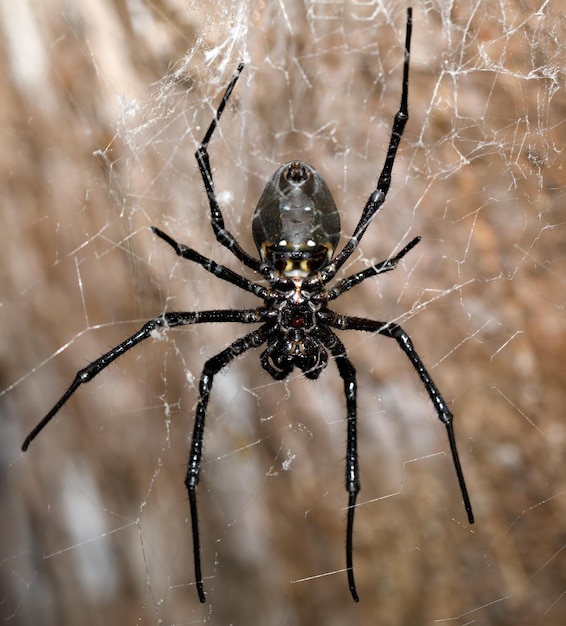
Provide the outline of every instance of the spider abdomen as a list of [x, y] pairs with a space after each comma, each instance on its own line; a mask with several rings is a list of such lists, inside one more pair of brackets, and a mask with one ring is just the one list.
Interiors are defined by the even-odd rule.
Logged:
[[279, 273], [294, 279], [303, 279], [328, 264], [338, 243], [340, 234], [340, 221], [337, 208], [326, 182], [316, 170], [303, 161], [292, 161], [279, 167], [267, 184], [259, 200], [253, 217], [252, 230], [254, 239], [263, 263], [273, 268]]

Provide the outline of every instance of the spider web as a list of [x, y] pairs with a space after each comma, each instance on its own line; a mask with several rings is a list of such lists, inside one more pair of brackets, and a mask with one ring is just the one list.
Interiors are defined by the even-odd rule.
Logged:
[[239, 325], [211, 325], [158, 334], [123, 357], [77, 394], [23, 456], [18, 450], [24, 437], [59, 397], [79, 369], [163, 311], [254, 306], [254, 298], [178, 258], [148, 230], [153, 224], [216, 260], [250, 276], [213, 238], [206, 199], [193, 154], [239, 60], [247, 64], [210, 146], [217, 192], [228, 225], [251, 254], [251, 215], [265, 182], [280, 163], [298, 157], [318, 168], [333, 191], [345, 235], [351, 233], [381, 168], [400, 95], [406, 4], [395, 2], [220, 2], [213, 9], [200, 2], [81, 0], [74, 3], [2, 3], [3, 217], [1, 322], [2, 531], [0, 619], [7, 624], [459, 624], [565, 624], [564, 546], [566, 431], [562, 417], [565, 400], [564, 241], [564, 1], [415, 2], [410, 84], [410, 119], [398, 154], [389, 196], [345, 270], [347, 274], [389, 257], [418, 233], [424, 238], [395, 272], [364, 282], [335, 303], [340, 312], [402, 323], [454, 412], [456, 434], [477, 522], [467, 526], [444, 432], [412, 368], [393, 341], [359, 334], [341, 335], [358, 373], [361, 482], [354, 538], [354, 562], [361, 603], [352, 603], [343, 569], [346, 493], [344, 488], [345, 414], [342, 384], [332, 362], [318, 382], [297, 376], [278, 384], [261, 370], [257, 352], [249, 352], [216, 378], [208, 414], [199, 507], [206, 604], [197, 602], [184, 476], [202, 363], [246, 331]]

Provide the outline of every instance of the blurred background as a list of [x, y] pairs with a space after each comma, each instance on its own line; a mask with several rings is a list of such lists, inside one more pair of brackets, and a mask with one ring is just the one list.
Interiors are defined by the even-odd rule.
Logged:
[[358, 373], [361, 482], [354, 539], [354, 560], [360, 603], [351, 600], [345, 575], [345, 402], [340, 379], [332, 362], [319, 380], [274, 382], [259, 366], [259, 353], [251, 350], [216, 378], [208, 414], [199, 508], [206, 604], [199, 604], [195, 590], [188, 504], [183, 483], [202, 363], [249, 329], [238, 325], [206, 325], [167, 332], [138, 346], [79, 391], [24, 455], [20, 450], [23, 439], [66, 389], [78, 370], [163, 311], [256, 306], [260, 301], [179, 258], [148, 229], [153, 224], [212, 258], [252, 277], [214, 238], [194, 152], [239, 60], [248, 62], [209, 149], [227, 225], [252, 254], [251, 216], [266, 181], [280, 163], [298, 157], [318, 168], [334, 193], [345, 235], [351, 233], [380, 170], [400, 96], [406, 7], [405, 2], [223, 1], [214, 4], [188, 0], [23, 0], [1, 3], [0, 81], [1, 271], [0, 328], [0, 622], [13, 625], [236, 624], [412, 625], [419, 624], [566, 625], [566, 450], [565, 189], [565, 1], [473, 0], [469, 2], [415, 1], [409, 123], [396, 161], [391, 192], [342, 275], [389, 257], [419, 233], [423, 240], [394, 272], [364, 282], [335, 303], [340, 312], [402, 323], [453, 411], [461, 459], [477, 519], [473, 528], [466, 520], [444, 430], [412, 368], [395, 343], [379, 336], [341, 333]]

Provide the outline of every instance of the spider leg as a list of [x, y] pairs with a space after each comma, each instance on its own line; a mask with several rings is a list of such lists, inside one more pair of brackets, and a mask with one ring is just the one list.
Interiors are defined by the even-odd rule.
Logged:
[[390, 140], [383, 168], [379, 176], [376, 189], [372, 192], [367, 201], [358, 224], [349, 240], [337, 256], [321, 273], [321, 280], [323, 284], [329, 281], [355, 250], [376, 213], [384, 202], [390, 187], [392, 171], [399, 144], [409, 117], [408, 106], [409, 69], [412, 28], [412, 8], [407, 8], [407, 15], [402, 89], [400, 107], [394, 118]]
[[240, 63], [230, 81], [214, 117], [207, 130], [203, 139], [196, 152], [195, 156], [208, 198], [211, 215], [211, 226], [219, 243], [226, 247], [243, 263], [254, 270], [259, 271], [260, 261], [250, 256], [240, 245], [235, 237], [226, 229], [222, 213], [215, 194], [214, 184], [208, 151], [208, 145], [238, 79], [244, 67], [244, 63]]
[[353, 564], [353, 536], [354, 518], [356, 502], [360, 487], [357, 442], [357, 408], [356, 404], [357, 392], [356, 374], [354, 366], [348, 358], [343, 344], [333, 332], [327, 328], [321, 338], [323, 342], [334, 358], [340, 375], [343, 380], [347, 409], [347, 441], [346, 464], [346, 489], [349, 495], [348, 502], [346, 541], [346, 567], [350, 592], [355, 602], [359, 601], [355, 582]]
[[406, 254], [420, 242], [421, 237], [417, 236], [402, 249], [398, 254], [375, 265], [343, 279], [327, 292], [328, 300], [335, 299], [368, 278], [379, 274], [388, 272], [396, 268], [398, 264]]
[[420, 378], [434, 406], [439, 418], [444, 424], [447, 431], [452, 458], [469, 524], [474, 523], [474, 516], [457, 449], [453, 424], [453, 416], [441, 394], [416, 351], [408, 334], [397, 324], [349, 316], [337, 315], [331, 323], [331, 325], [342, 330], [358, 330], [378, 333], [396, 340], [399, 346], [407, 356]]
[[47, 414], [35, 427], [26, 438], [22, 446], [22, 450], [26, 451], [31, 443], [66, 403], [81, 385], [90, 381], [115, 360], [138, 344], [149, 338], [156, 329], [203, 323], [226, 322], [252, 323], [261, 321], [255, 310], [211, 310], [196, 312], [168, 312], [147, 322], [141, 329], [118, 345], [82, 369], [78, 371], [72, 383], [59, 400]]
[[224, 350], [207, 361], [204, 366], [199, 385], [200, 398], [197, 406], [185, 483], [188, 493], [191, 517], [195, 576], [198, 595], [201, 602], [205, 602], [200, 553], [200, 539], [198, 525], [196, 494], [196, 489], [199, 482], [202, 453], [206, 411], [214, 377], [219, 371], [233, 360], [248, 350], [259, 346], [265, 342], [266, 338], [262, 327], [236, 340]]
[[263, 299], [267, 297], [267, 290], [262, 286], [249, 280], [230, 269], [217, 263], [192, 249], [188, 246], [178, 243], [171, 237], [156, 227], [151, 227], [152, 232], [171, 246], [178, 256], [197, 263], [216, 276], [253, 294]]

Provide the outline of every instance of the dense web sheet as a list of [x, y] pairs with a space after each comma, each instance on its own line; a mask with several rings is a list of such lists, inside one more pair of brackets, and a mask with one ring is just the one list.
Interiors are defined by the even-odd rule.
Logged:
[[565, 2], [415, 2], [409, 121], [395, 165], [391, 192], [344, 272], [349, 273], [385, 259], [419, 234], [423, 239], [394, 272], [364, 282], [335, 303], [340, 312], [396, 321], [404, 326], [454, 412], [456, 434], [476, 515], [475, 527], [467, 525], [444, 431], [408, 361], [391, 340], [352, 333], [341, 335], [358, 372], [361, 479], [353, 550], [360, 604], [352, 603], [343, 573], [346, 493], [344, 489], [345, 413], [341, 381], [332, 363], [316, 383], [296, 375], [281, 384], [268, 378], [253, 350], [216, 378], [209, 410], [199, 505], [207, 602], [201, 606], [195, 594], [188, 506], [183, 482], [200, 372], [204, 361], [246, 331], [240, 325], [216, 325], [157, 333], [80, 390], [24, 455], [19, 450], [24, 437], [70, 383], [76, 371], [163, 311], [255, 306], [260, 301], [179, 258], [148, 230], [153, 224], [238, 272], [242, 266], [216, 242], [209, 223], [207, 203], [193, 153], [238, 62], [248, 63], [209, 149], [227, 225], [252, 254], [251, 215], [266, 180], [281, 163], [300, 156], [324, 174], [340, 210], [344, 237], [351, 233], [381, 168], [401, 90], [405, 4], [396, 2], [224, 2], [212, 7], [177, 0], [50, 3], [2, 4], [2, 259], [1, 338], [2, 550], [0, 554], [0, 622], [8, 624], [459, 624], [566, 624], [565, 549], [565, 376], [564, 257]]

